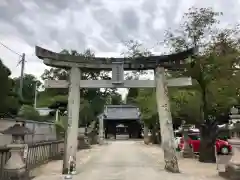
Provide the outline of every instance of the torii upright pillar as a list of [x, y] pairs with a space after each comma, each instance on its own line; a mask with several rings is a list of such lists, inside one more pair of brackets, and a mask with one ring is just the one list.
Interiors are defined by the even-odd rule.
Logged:
[[179, 171], [178, 162], [177, 160], [175, 147], [174, 142], [173, 126], [172, 119], [169, 102], [168, 93], [167, 81], [165, 75], [165, 71], [163, 67], [157, 67], [155, 73], [156, 93], [157, 108], [159, 117], [159, 122], [161, 131], [162, 143], [162, 147], [164, 152], [165, 168], [168, 171], [178, 173]]
[[79, 119], [80, 99], [80, 88], [81, 70], [77, 67], [72, 67], [70, 70], [69, 90], [68, 103], [68, 120], [67, 135], [65, 136], [66, 140], [66, 150], [64, 155], [63, 170], [63, 174], [69, 174], [70, 171], [72, 174], [76, 173], [76, 157], [78, 141], [78, 131]]

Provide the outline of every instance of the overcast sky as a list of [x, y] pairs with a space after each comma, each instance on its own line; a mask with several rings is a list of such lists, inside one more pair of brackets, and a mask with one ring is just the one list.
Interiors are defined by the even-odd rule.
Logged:
[[[151, 48], [159, 42], [163, 40], [163, 32], [168, 28], [175, 28], [183, 14], [192, 6], [199, 7], [212, 7], [217, 11], [222, 11], [224, 14], [222, 21], [223, 25], [233, 24], [240, 20], [240, 0], [158, 0], [64, 0], [0, 0], [0, 41], [12, 49], [20, 53], [26, 53], [26, 73], [31, 73], [39, 77], [43, 72], [46, 67], [34, 55], [34, 46], [38, 45], [58, 52], [62, 49], [74, 49], [81, 51], [87, 48], [93, 49], [97, 55], [106, 56], [114, 54], [120, 54], [123, 49], [122, 41], [126, 41], [132, 39], [142, 41], [146, 47]], [[21, 68], [16, 66], [19, 60], [18, 56], [0, 45], [0, 56], [4, 62], [12, 71], [12, 76], [19, 76]], [[153, 51], [159, 51], [160, 47], [156, 47]]]

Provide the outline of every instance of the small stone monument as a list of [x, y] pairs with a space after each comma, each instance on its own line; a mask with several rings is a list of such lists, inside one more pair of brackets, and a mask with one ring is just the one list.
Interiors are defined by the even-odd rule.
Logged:
[[239, 112], [237, 108], [232, 108], [230, 117], [233, 123], [234, 122], [235, 122], [232, 128], [230, 129], [233, 136], [232, 138], [227, 141], [232, 145], [233, 150], [233, 154], [231, 159], [225, 168], [226, 168], [226, 175], [229, 179], [234, 180], [239, 180], [240, 178], [240, 135], [239, 137], [240, 129], [240, 123], [236, 121], [240, 120], [240, 116]]
[[104, 115], [100, 115], [102, 116], [99, 116], [99, 124], [98, 128], [99, 132], [98, 131], [99, 140], [99, 144], [102, 145], [104, 144]]
[[27, 134], [32, 134], [30, 130], [27, 128], [18, 123], [14, 124], [16, 125], [10, 127], [2, 132], [4, 134], [12, 135], [12, 143], [8, 145], [7, 144], [7, 148], [10, 148], [11, 156], [9, 160], [6, 163], [4, 167], [5, 173], [6, 171], [10, 180], [24, 180], [28, 179], [28, 175], [26, 169], [26, 165], [21, 154], [22, 151], [25, 147], [24, 140], [24, 136]]
[[192, 125], [190, 125], [183, 123], [182, 127], [183, 135], [184, 145], [182, 150], [182, 154], [183, 158], [193, 158], [194, 156], [193, 150], [188, 142], [189, 138], [188, 136], [189, 130], [191, 126]]

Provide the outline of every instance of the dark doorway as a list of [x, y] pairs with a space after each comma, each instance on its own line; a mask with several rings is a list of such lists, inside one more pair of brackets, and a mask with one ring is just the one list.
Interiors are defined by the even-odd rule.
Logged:
[[132, 138], [136, 139], [141, 137], [141, 125], [139, 121], [140, 120], [127, 120], [129, 119], [123, 120], [111, 120], [107, 119], [109, 120], [104, 120], [105, 134], [105, 138], [110, 139], [117, 139], [117, 136], [125, 136], [131, 139]]

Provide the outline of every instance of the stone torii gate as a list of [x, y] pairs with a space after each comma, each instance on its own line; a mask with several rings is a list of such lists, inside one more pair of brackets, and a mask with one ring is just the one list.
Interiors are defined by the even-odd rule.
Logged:
[[[157, 108], [159, 116], [159, 120], [161, 129], [162, 143], [165, 159], [165, 169], [174, 172], [179, 172], [174, 143], [174, 138], [171, 113], [169, 107], [168, 90], [167, 86], [173, 87], [174, 86], [187, 86], [192, 85], [191, 78], [187, 77], [180, 78], [166, 79], [165, 74], [165, 69], [176, 71], [181, 70], [184, 66], [183, 60], [194, 54], [195, 49], [190, 49], [186, 51], [174, 54], [159, 56], [141, 57], [133, 59], [125, 58], [100, 58], [96, 57], [92, 58], [88, 58], [80, 56], [67, 55], [53, 52], [36, 46], [36, 56], [43, 60], [44, 64], [54, 67], [69, 69], [70, 74], [69, 81], [61, 80], [56, 81], [54, 80], [49, 80], [45, 81], [45, 88], [69, 88], [68, 107], [68, 119], [67, 142], [64, 161], [63, 173], [66, 174], [69, 172], [69, 160], [72, 159], [74, 164], [76, 164], [77, 141], [80, 101], [80, 88], [156, 88], [156, 92]], [[112, 80], [81, 80], [81, 74], [82, 70], [87, 70], [89, 69], [94, 69], [110, 71], [112, 70]], [[124, 80], [124, 70], [151, 70], [152, 68], [155, 72], [155, 80]], [[100, 121], [100, 139], [103, 139], [103, 122]]]

